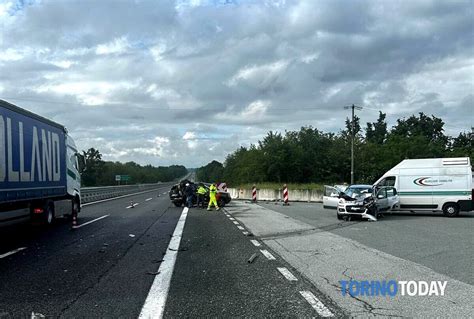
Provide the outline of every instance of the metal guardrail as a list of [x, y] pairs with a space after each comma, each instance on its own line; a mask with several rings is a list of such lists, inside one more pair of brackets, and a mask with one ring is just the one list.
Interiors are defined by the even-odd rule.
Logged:
[[121, 196], [150, 190], [156, 189], [167, 186], [168, 183], [156, 183], [154, 184], [149, 184], [127, 185], [118, 186], [96, 187], [89, 187], [81, 188], [81, 200], [83, 204], [92, 202]]

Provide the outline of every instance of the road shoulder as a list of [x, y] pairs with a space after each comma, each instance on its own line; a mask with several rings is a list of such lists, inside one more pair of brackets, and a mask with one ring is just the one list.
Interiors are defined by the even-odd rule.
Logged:
[[[450, 317], [454, 314], [458, 317], [469, 317], [472, 312], [474, 290], [472, 286], [438, 273], [422, 265], [393, 256], [361, 244], [357, 241], [342, 237], [332, 233], [316, 229], [310, 230], [311, 226], [301, 227], [302, 222], [260, 206], [241, 202], [236, 202], [233, 207], [228, 209], [232, 216], [243, 224], [256, 235], [263, 237], [263, 242], [312, 282], [319, 290], [327, 295], [352, 316], [358, 316], [365, 317], [369, 315], [415, 317], [423, 316]], [[395, 298], [359, 296], [355, 298], [348, 296], [342, 296], [340, 280], [401, 280], [448, 281], [445, 297], [436, 296], [424, 297], [395, 296]], [[273, 229], [272, 225], [279, 225], [285, 222], [289, 230], [286, 234], [279, 226]], [[268, 223], [266, 229], [263, 233], [259, 227], [264, 222]], [[302, 229], [299, 233], [293, 229]]]

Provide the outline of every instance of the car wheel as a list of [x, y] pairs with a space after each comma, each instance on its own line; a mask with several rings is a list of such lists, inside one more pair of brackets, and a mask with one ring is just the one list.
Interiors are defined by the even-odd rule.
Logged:
[[180, 202], [173, 202], [173, 204], [177, 207], [181, 207], [182, 205], [182, 203]]
[[448, 217], [454, 217], [458, 215], [459, 213], [459, 206], [455, 203], [446, 203], [443, 207], [443, 214]]
[[337, 219], [339, 220], [343, 220], [343, 218], [341, 214], [337, 213]]

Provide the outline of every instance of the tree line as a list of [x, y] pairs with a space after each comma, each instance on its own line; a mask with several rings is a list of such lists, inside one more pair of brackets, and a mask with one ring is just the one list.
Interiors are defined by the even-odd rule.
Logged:
[[115, 175], [126, 175], [131, 178], [127, 181], [120, 184], [132, 184], [149, 183], [166, 182], [174, 180], [187, 174], [187, 170], [184, 166], [178, 165], [174, 165], [167, 167], [160, 166], [156, 167], [149, 165], [142, 166], [134, 162], [120, 163], [122, 162], [103, 161], [101, 153], [95, 147], [83, 152], [80, 156], [79, 165], [79, 169], [81, 173], [81, 183], [83, 187], [100, 186], [105, 186], [116, 185]]
[[474, 158], [473, 143], [474, 134], [470, 132], [462, 132], [455, 138], [444, 134], [444, 122], [439, 118], [421, 113], [397, 120], [396, 124], [389, 129], [386, 122], [386, 113], [379, 112], [377, 122], [368, 122], [363, 130], [360, 124], [360, 119], [355, 116], [353, 133], [350, 119], [346, 120], [345, 129], [337, 133], [326, 133], [310, 126], [303, 127], [298, 131], [287, 131], [283, 134], [270, 131], [261, 141], [249, 147], [242, 147], [228, 155], [224, 163], [214, 161], [198, 169], [197, 176], [200, 180], [215, 181], [226, 181], [228, 185], [239, 185], [249, 183], [273, 182], [280, 183], [341, 183], [350, 181], [351, 139], [354, 133], [355, 183], [373, 183], [388, 170], [404, 159], [448, 157], [460, 157], [469, 156], [472, 162]]

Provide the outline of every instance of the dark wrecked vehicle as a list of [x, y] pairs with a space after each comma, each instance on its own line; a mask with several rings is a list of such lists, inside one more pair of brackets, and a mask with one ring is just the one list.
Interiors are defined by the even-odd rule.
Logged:
[[[184, 193], [185, 186], [188, 182], [193, 189], [193, 192], [195, 195], [193, 199], [193, 205], [196, 205], [197, 201], [197, 189], [200, 183], [195, 183], [188, 180], [184, 180], [179, 183], [174, 185], [173, 185], [169, 193], [169, 197], [173, 204], [177, 207], [183, 206], [186, 202], [186, 197]], [[219, 207], [223, 207], [231, 201], [231, 197], [229, 193], [221, 190], [218, 190], [216, 197], [217, 202]], [[207, 191], [204, 200], [205, 205], [207, 206], [209, 202], [209, 191], [210, 183], [202, 183]]]

